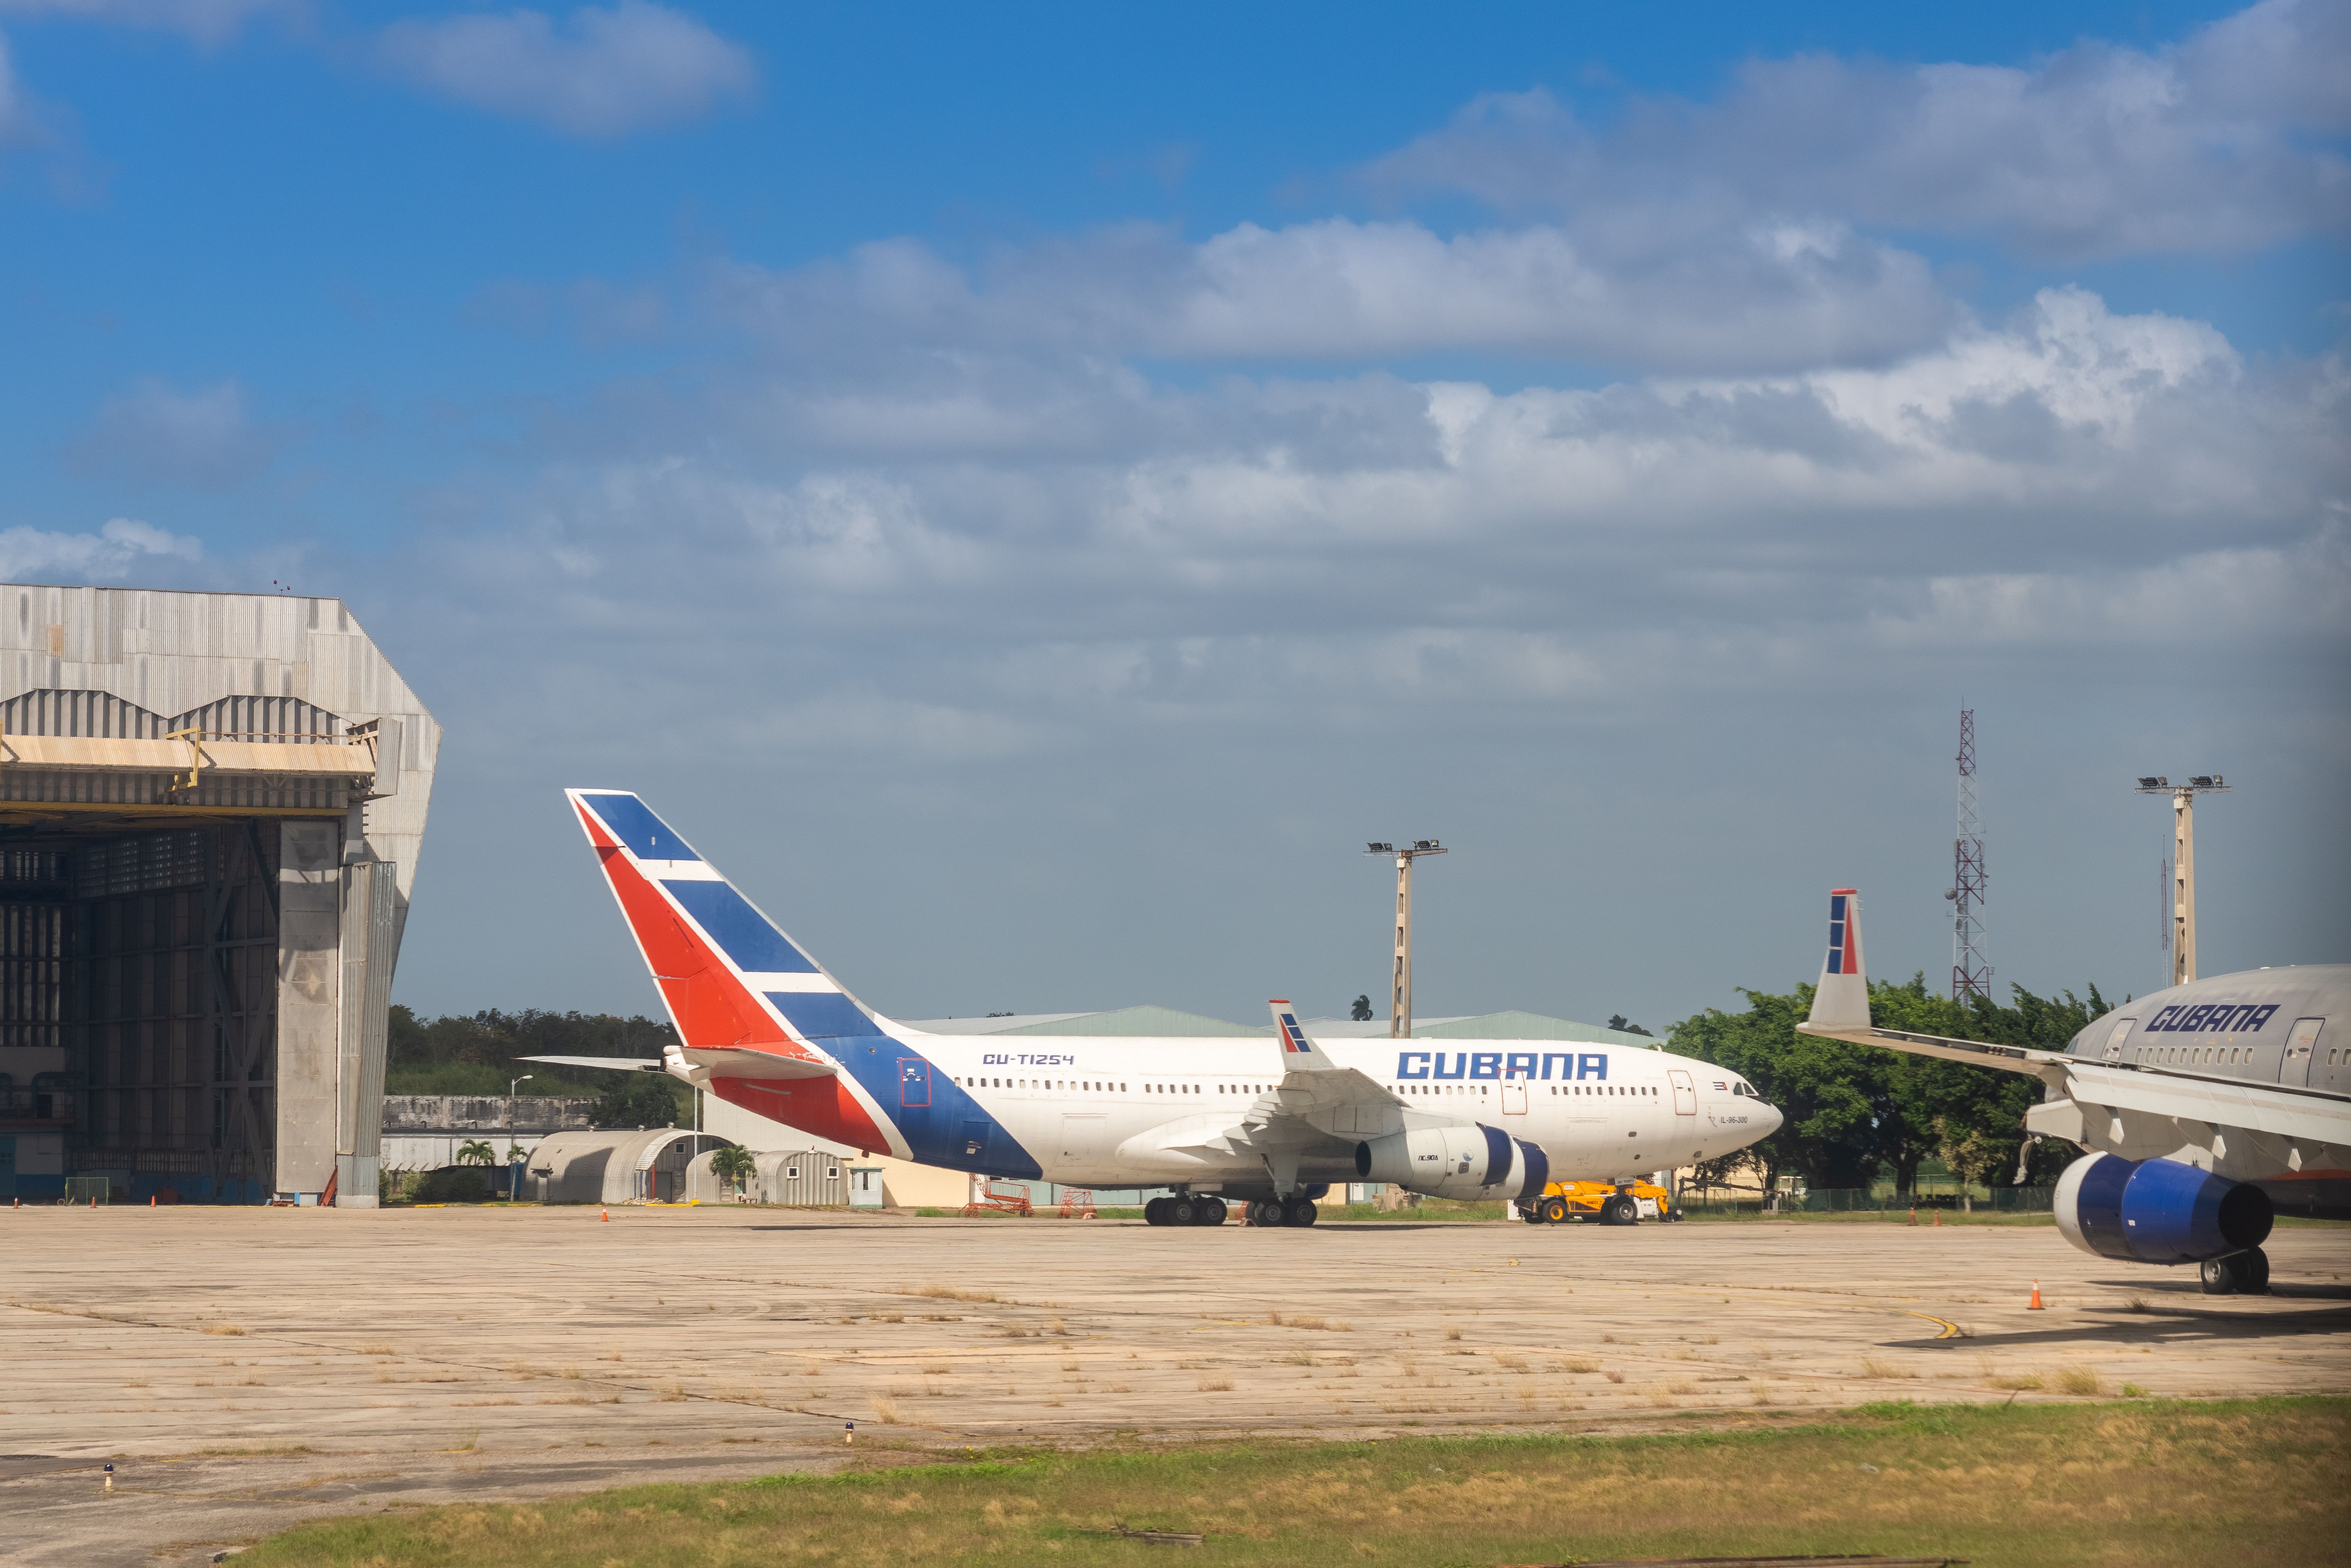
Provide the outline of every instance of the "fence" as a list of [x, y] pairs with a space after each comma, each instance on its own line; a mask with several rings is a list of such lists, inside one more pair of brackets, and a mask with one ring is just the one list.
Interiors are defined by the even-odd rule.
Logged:
[[[1897, 1194], [1889, 1186], [1863, 1188], [1823, 1188], [1778, 1196], [1777, 1212], [1832, 1213], [1903, 1211], [1913, 1207], [1955, 1209], [1970, 1207], [1958, 1189]], [[2043, 1213], [2051, 1211], [2054, 1186], [1998, 1186], [1975, 1190], [1970, 1201], [1974, 1211], [2002, 1213]], [[1733, 1212], [1755, 1213], [1774, 1211], [1768, 1200], [1686, 1189], [1683, 1201], [1687, 1207]]]
[[70, 1204], [86, 1206], [94, 1203], [110, 1206], [111, 1198], [111, 1183], [109, 1176], [67, 1176], [64, 1184], [66, 1199]]

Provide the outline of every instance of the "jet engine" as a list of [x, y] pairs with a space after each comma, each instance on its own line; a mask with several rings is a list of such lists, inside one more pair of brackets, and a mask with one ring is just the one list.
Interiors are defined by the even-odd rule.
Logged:
[[1495, 1197], [1529, 1198], [1539, 1196], [1549, 1180], [1547, 1157], [1539, 1146], [1482, 1124], [1416, 1128], [1357, 1144], [1354, 1166], [1361, 1179], [1394, 1184], [1422, 1195], [1458, 1198]]
[[2053, 1196], [2054, 1218], [2066, 1239], [2077, 1248], [2106, 1258], [2153, 1264], [2198, 1263], [2257, 1248], [2270, 1234], [2273, 1220], [2272, 1201], [2258, 1186], [2220, 1176], [2187, 1163], [2163, 1158], [2133, 1161], [2095, 1152], [2073, 1163], [2062, 1173]]

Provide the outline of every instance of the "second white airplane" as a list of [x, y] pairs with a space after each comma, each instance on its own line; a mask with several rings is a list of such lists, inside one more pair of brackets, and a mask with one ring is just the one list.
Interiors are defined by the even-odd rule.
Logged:
[[[1170, 1187], [1147, 1214], [1153, 1224], [1221, 1224], [1230, 1200], [1249, 1203], [1256, 1223], [1311, 1226], [1328, 1184], [1364, 1179], [1454, 1198], [1531, 1199], [1552, 1179], [1630, 1181], [1636, 1173], [1720, 1157], [1771, 1134], [1782, 1118], [1738, 1076], [1712, 1064], [1650, 1050], [1551, 1040], [1314, 1040], [1281, 1000], [1264, 1040], [935, 1036], [883, 1017], [857, 1000], [632, 793], [566, 791], [665, 1002], [684, 1049], [671, 1048], [664, 1070], [768, 1119], [846, 1146], [974, 1174], [1101, 1187]], [[611, 1068], [613, 1059], [560, 1059]]]

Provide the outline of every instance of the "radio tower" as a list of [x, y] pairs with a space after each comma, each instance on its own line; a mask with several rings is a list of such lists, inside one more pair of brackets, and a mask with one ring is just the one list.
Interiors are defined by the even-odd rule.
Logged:
[[1987, 878], [1980, 823], [1978, 812], [1973, 710], [1961, 710], [1959, 722], [1954, 884], [1946, 896], [1954, 903], [1952, 993], [1954, 999], [1973, 997], [1990, 1000], [1992, 971], [1982, 952], [1982, 928], [1979, 911], [1984, 897]]

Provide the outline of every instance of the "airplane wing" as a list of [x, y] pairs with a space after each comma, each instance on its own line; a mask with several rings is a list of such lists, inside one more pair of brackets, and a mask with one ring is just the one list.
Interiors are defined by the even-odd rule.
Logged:
[[2112, 1141], [2120, 1142], [2119, 1113], [2126, 1112], [2338, 1145], [2351, 1141], [2351, 1101], [2333, 1092], [2290, 1085], [2262, 1084], [2154, 1064], [2103, 1061], [2060, 1052], [1875, 1028], [1870, 1024], [1856, 889], [1832, 890], [1829, 948], [1810, 1015], [1798, 1032], [2036, 1076], [2059, 1096], [2027, 1113], [2030, 1130], [2081, 1143], [2086, 1118], [2103, 1112], [2116, 1126]]
[[1270, 1003], [1281, 1061], [1279, 1083], [1232, 1113], [1186, 1116], [1139, 1139], [1150, 1148], [1196, 1155], [1218, 1163], [1236, 1155], [1258, 1157], [1284, 1187], [1294, 1180], [1301, 1159], [1351, 1160], [1357, 1142], [1399, 1131], [1408, 1124], [1437, 1124], [1458, 1120], [1407, 1110], [1403, 1102], [1359, 1071], [1336, 1065], [1305, 1035], [1286, 1000]]
[[1304, 1032], [1286, 999], [1270, 1002], [1285, 1070], [1280, 1086], [1250, 1104], [1246, 1120], [1271, 1125], [1283, 1121], [1301, 1122], [1322, 1134], [1354, 1141], [1402, 1130], [1405, 1110], [1405, 1103], [1358, 1069], [1339, 1067]]
[[713, 1075], [760, 1079], [804, 1078], [835, 1076], [839, 1071], [833, 1064], [780, 1057], [765, 1051], [723, 1047], [701, 1048], [682, 1051], [671, 1045], [661, 1059], [553, 1055], [522, 1056], [517, 1061], [572, 1067], [644, 1071], [665, 1071], [692, 1082], [703, 1082]]

